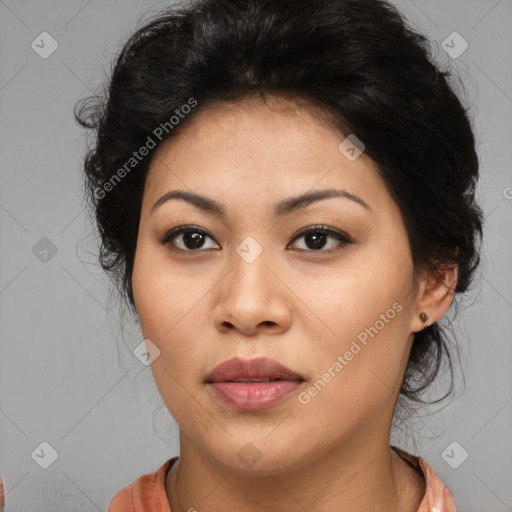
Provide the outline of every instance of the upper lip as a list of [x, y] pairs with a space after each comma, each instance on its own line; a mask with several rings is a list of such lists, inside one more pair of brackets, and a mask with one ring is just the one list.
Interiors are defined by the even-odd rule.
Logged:
[[225, 361], [214, 368], [206, 377], [205, 382], [219, 382], [232, 381], [244, 379], [264, 379], [268, 378], [275, 379], [304, 381], [303, 377], [274, 360], [262, 357], [245, 360], [236, 357]]

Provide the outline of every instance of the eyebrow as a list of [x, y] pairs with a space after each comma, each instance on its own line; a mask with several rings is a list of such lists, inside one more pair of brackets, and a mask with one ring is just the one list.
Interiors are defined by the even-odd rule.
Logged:
[[[297, 210], [305, 207], [314, 202], [331, 198], [341, 198], [348, 199], [360, 205], [372, 213], [373, 209], [360, 197], [345, 190], [329, 189], [316, 191], [310, 192], [283, 200], [276, 204], [274, 208], [274, 215], [278, 217], [282, 217]], [[210, 198], [195, 193], [177, 190], [173, 190], [168, 192], [158, 199], [151, 209], [152, 214], [157, 207], [170, 200], [175, 199], [181, 199], [206, 212], [211, 213], [222, 218], [226, 218], [226, 210], [223, 205]]]

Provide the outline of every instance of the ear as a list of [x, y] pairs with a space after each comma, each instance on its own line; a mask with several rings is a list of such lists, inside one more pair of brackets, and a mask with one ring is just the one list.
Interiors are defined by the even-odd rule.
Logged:
[[[431, 325], [445, 314], [453, 302], [458, 275], [458, 266], [454, 265], [442, 270], [430, 274], [421, 280], [417, 297], [415, 313], [411, 321], [411, 333], [418, 332]], [[428, 317], [425, 323], [420, 319], [420, 315], [423, 311]]]

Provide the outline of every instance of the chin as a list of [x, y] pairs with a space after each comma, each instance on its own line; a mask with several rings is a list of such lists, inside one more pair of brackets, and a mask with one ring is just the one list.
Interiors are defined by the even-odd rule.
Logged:
[[266, 433], [261, 432], [260, 436], [249, 436], [243, 439], [231, 439], [223, 446], [215, 445], [209, 455], [230, 470], [242, 474], [251, 474], [255, 476], [266, 476], [270, 473], [274, 474], [285, 473], [292, 469], [300, 467], [316, 456], [297, 453], [297, 442], [286, 442], [278, 438], [272, 439], [265, 438]]

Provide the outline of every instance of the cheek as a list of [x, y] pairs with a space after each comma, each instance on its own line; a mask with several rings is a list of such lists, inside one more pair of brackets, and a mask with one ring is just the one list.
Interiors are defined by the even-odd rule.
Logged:
[[[393, 261], [382, 261], [382, 258], [375, 257], [368, 251], [363, 258], [354, 256], [353, 261], [348, 258], [344, 261], [344, 265], [329, 272], [309, 277], [306, 272], [299, 276], [291, 276], [294, 293], [302, 300], [295, 303], [299, 311], [296, 320], [308, 338], [308, 330], [313, 329], [317, 332], [310, 332], [309, 340], [313, 341], [318, 339], [318, 335], [322, 333], [323, 345], [335, 351], [341, 349], [353, 339], [357, 338], [362, 342], [378, 333], [380, 339], [388, 337], [390, 332], [397, 329], [397, 320], [405, 308], [403, 302], [404, 293], [407, 288], [405, 268], [401, 272], [393, 266]], [[388, 270], [382, 272], [382, 266]]]
[[[380, 330], [361, 330], [358, 325], [353, 326], [354, 335], [342, 335], [334, 342], [327, 342], [324, 338], [322, 348], [309, 351], [308, 360], [315, 369], [302, 393], [298, 398], [301, 407], [301, 415], [304, 420], [333, 426], [328, 429], [333, 438], [337, 438], [340, 425], [342, 424], [344, 434], [358, 429], [369, 422], [375, 421], [394, 407], [395, 398], [400, 388], [406, 353], [404, 344], [400, 342], [403, 328], [399, 319], [396, 317]], [[339, 329], [344, 328], [340, 320]]]
[[139, 320], [144, 333], [152, 336], [159, 340], [170, 338], [183, 321], [190, 321], [187, 317], [193, 310], [200, 297], [202, 285], [201, 280], [197, 280], [197, 272], [192, 276], [187, 275], [187, 270], [172, 264], [169, 259], [165, 257], [165, 251], [156, 250], [147, 243], [139, 246], [136, 255], [132, 278], [132, 286]]
[[134, 264], [132, 284], [142, 335], [153, 342], [161, 352], [151, 366], [155, 379], [163, 395], [171, 389], [174, 397], [181, 394], [179, 383], [185, 386], [189, 383], [201, 380], [203, 361], [208, 360], [205, 353], [205, 341], [208, 337], [205, 322], [211, 316], [205, 309], [208, 303], [208, 291], [212, 289], [212, 285], [199, 278], [197, 268], [191, 276], [186, 269], [170, 265], [169, 260], [141, 249]]
[[303, 403], [311, 401], [318, 414], [338, 416], [356, 411], [364, 412], [381, 407], [397, 390], [400, 384], [404, 367], [408, 339], [407, 306], [404, 302], [406, 282], [398, 280], [396, 275], [377, 273], [371, 261], [367, 260], [365, 269], [328, 280], [321, 289], [305, 287], [299, 292], [308, 298], [308, 305], [318, 316], [311, 321], [306, 321], [300, 326], [309, 345], [301, 347], [312, 370], [311, 379], [314, 386], [306, 392]]

